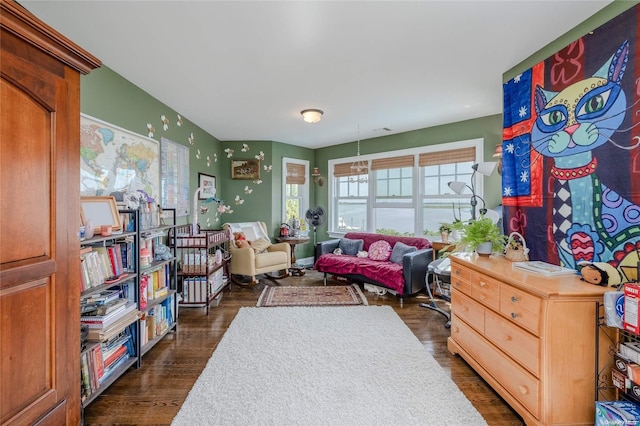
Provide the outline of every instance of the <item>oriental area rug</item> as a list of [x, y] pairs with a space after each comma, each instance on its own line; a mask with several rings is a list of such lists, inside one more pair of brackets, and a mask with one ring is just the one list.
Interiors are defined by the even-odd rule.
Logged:
[[173, 421], [173, 426], [216, 425], [453, 425], [487, 425], [483, 418], [412, 332], [390, 306], [354, 306], [349, 307], [277, 307], [269, 309], [242, 307], [230, 325]]
[[356, 283], [351, 285], [335, 286], [266, 286], [260, 296], [257, 303], [258, 307], [312, 306], [341, 306], [368, 305], [367, 299]]

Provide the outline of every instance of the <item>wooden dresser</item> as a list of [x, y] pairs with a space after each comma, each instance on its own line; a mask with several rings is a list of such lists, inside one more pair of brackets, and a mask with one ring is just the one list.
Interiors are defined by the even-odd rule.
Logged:
[[[512, 269], [512, 263], [500, 257], [481, 257], [471, 254], [457, 254], [452, 256], [451, 285], [452, 290], [451, 311], [452, 315], [451, 336], [448, 341], [449, 351], [462, 357], [521, 415], [527, 424], [541, 425], [574, 424], [594, 425], [596, 318], [597, 303], [609, 289], [584, 283], [575, 275], [552, 277]], [[606, 359], [606, 349], [602, 348], [602, 359]]]

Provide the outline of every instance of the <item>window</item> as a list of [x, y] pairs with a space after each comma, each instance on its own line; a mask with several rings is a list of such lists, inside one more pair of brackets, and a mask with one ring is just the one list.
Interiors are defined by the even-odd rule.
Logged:
[[459, 195], [455, 193], [449, 188], [448, 183], [454, 181], [463, 182], [471, 187], [471, 178], [473, 173], [472, 166], [476, 161], [476, 147], [469, 147], [457, 149], [445, 150], [433, 153], [424, 153], [419, 156], [419, 165], [423, 176], [422, 217], [422, 228], [426, 234], [430, 234], [439, 227], [441, 222], [452, 222], [457, 219], [464, 221], [470, 220], [471, 214], [470, 193]]
[[282, 222], [289, 222], [292, 218], [303, 219], [309, 204], [309, 183], [307, 177], [308, 165], [308, 161], [288, 158], [283, 158], [283, 181], [284, 185], [283, 192], [283, 201]]
[[[399, 151], [367, 156], [367, 168], [363, 174], [356, 174], [350, 166], [354, 163], [341, 160], [329, 163], [333, 173], [333, 183], [330, 187], [330, 207], [331, 217], [330, 230], [339, 233], [351, 230], [399, 235], [439, 235], [438, 229], [441, 222], [452, 222], [456, 219], [467, 220], [471, 217], [471, 193], [456, 194], [448, 186], [448, 182], [459, 181], [471, 186], [472, 166], [482, 158], [483, 141], [481, 139], [430, 146], [417, 149]], [[481, 196], [481, 179], [475, 190]]]
[[369, 187], [368, 176], [368, 171], [369, 165], [367, 161], [365, 169], [358, 170], [351, 167], [352, 163], [345, 163], [333, 165], [335, 190], [336, 195], [334, 204], [336, 208], [332, 210], [336, 213], [332, 216], [334, 225], [333, 228], [342, 232], [350, 230], [358, 230], [363, 231], [367, 230], [367, 204]]

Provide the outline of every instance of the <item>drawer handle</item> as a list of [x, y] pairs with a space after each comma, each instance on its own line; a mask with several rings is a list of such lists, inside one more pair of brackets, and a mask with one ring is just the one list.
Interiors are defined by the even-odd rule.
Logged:
[[456, 276], [457, 275], [461, 275], [461, 271], [457, 269], [455, 271]]
[[512, 295], [511, 300], [513, 303], [517, 303], [518, 302], [518, 298], [517, 296], [513, 296]]
[[461, 287], [462, 284], [458, 281], [456, 281], [455, 284], [456, 287]]
[[483, 293], [480, 297], [480, 300], [485, 300], [487, 298]]
[[487, 284], [483, 281], [479, 281], [481, 282], [479, 283], [481, 287], [485, 287], [486, 285]]
[[505, 341], [511, 341], [513, 340], [512, 336], [508, 335], [505, 336]]
[[514, 312], [513, 312], [510, 314], [513, 319], [515, 319], [519, 317], [519, 314]]
[[523, 395], [525, 395], [529, 394], [529, 390], [527, 386], [521, 385], [518, 388], [520, 393]]

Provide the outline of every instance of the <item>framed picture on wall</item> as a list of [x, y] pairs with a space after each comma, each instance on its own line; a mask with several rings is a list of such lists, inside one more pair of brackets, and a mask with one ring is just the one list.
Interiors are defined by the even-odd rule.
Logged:
[[203, 187], [199, 194], [199, 200], [205, 200], [212, 197], [215, 197], [216, 193], [216, 180], [215, 176], [210, 175], [202, 173], [198, 173], [199, 180], [198, 187]]
[[241, 180], [253, 180], [260, 179], [260, 160], [256, 159], [231, 159], [231, 178]]

